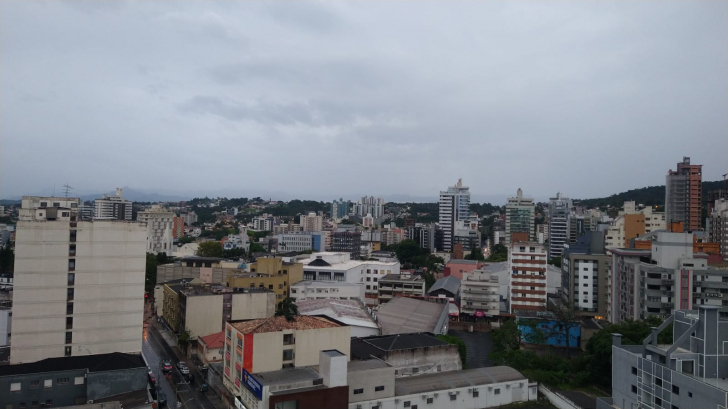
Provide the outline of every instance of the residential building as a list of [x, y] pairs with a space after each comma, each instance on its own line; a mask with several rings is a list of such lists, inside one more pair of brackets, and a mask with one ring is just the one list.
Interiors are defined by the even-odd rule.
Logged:
[[223, 250], [242, 249], [247, 253], [250, 247], [249, 237], [245, 232], [240, 234], [230, 234], [222, 239], [221, 242]]
[[374, 219], [372, 215], [370, 214], [368, 214], [362, 218], [362, 226], [372, 228], [374, 227]]
[[120, 352], [137, 353], [141, 351], [146, 253], [146, 230], [143, 224], [110, 220], [78, 221], [78, 207], [80, 200], [76, 198], [26, 197], [22, 201], [16, 235], [12, 327], [11, 363], [27, 363], [47, 358]]
[[94, 205], [95, 209], [94, 214], [94, 219], [113, 220], [123, 220], [132, 221], [132, 202], [123, 198], [122, 195], [123, 192], [121, 188], [116, 188], [116, 195], [103, 195], [103, 198], [94, 200]]
[[[222, 263], [224, 259], [211, 257], [201, 257], [193, 255], [184, 256], [172, 263], [157, 266], [157, 285], [174, 280], [183, 279], [200, 279], [204, 282], [211, 283], [221, 283], [226, 282], [228, 276], [240, 273], [242, 269], [223, 267]], [[177, 251], [173, 254], [179, 253]], [[189, 244], [182, 247], [188, 246]]]
[[606, 319], [609, 315], [610, 293], [610, 272], [609, 265], [611, 258], [606, 253], [604, 247], [604, 235], [589, 232], [584, 236], [580, 237], [577, 243], [565, 244], [565, 250], [562, 256], [561, 293], [562, 299], [571, 301], [575, 309], [583, 316], [588, 316], [600, 319]]
[[173, 238], [175, 239], [179, 239], [183, 237], [185, 233], [184, 222], [184, 218], [175, 216], [174, 218], [173, 216]]
[[219, 362], [223, 361], [225, 333], [223, 330], [222, 331], [204, 336], [198, 336], [197, 341], [197, 354], [201, 361], [206, 365], [212, 362]]
[[400, 334], [405, 334], [415, 332], [431, 332], [435, 334], [447, 334], [449, 319], [449, 309], [447, 300], [439, 299], [422, 300], [408, 297], [396, 297], [381, 306], [375, 312], [377, 320], [381, 328], [381, 335]]
[[276, 302], [279, 303], [290, 294], [290, 285], [297, 283], [303, 279], [303, 263], [285, 262], [281, 257], [259, 257], [256, 262], [250, 265], [250, 273], [235, 274], [227, 277], [227, 286], [233, 288], [251, 288], [255, 287], [271, 289], [276, 295]]
[[455, 300], [460, 297], [461, 287], [461, 279], [451, 275], [449, 276], [438, 279], [426, 293], [430, 296], [441, 297]]
[[267, 214], [262, 214], [264, 215], [254, 217], [252, 220], [253, 229], [257, 231], [272, 231], [274, 227], [274, 221], [273, 217]]
[[676, 309], [696, 309], [704, 304], [719, 307], [719, 314], [724, 317], [728, 317], [728, 306], [723, 299], [728, 296], [728, 269], [712, 268], [707, 266], [707, 254], [694, 254], [694, 236], [690, 233], [678, 233], [659, 231], [651, 234], [651, 249], [612, 249], [611, 272], [611, 322], [620, 323], [626, 320], [640, 320], [652, 315], [668, 318]]
[[[540, 244], [546, 244], [549, 240], [549, 233], [550, 225], [547, 220], [543, 223], [536, 225], [537, 242]], [[499, 244], [498, 242], [494, 242], [494, 244]], [[493, 231], [495, 233], [501, 233]]]
[[154, 205], [150, 208], [137, 213], [137, 221], [147, 224], [147, 251], [155, 254], [160, 253], [172, 254], [174, 236], [173, 235], [175, 214], [160, 205]]
[[351, 337], [365, 337], [373, 335], [379, 335], [379, 327], [367, 310], [362, 301], [358, 300], [318, 299], [303, 300], [305, 301], [297, 300], [296, 305], [300, 315], [315, 316], [323, 316], [331, 318], [349, 327], [351, 331]]
[[314, 250], [315, 251], [324, 251], [325, 240], [323, 232], [292, 232], [277, 235], [279, 252], [288, 252], [293, 251], [298, 252]]
[[[713, 306], [701, 306], [696, 310], [678, 310], [648, 336], [641, 345], [621, 345], [621, 334], [613, 334], [612, 357], [612, 397], [598, 399], [596, 406], [621, 409], [640, 408], [709, 408], [720, 409], [728, 406], [728, 351], [725, 346], [728, 335], [728, 321], [719, 319], [717, 308]], [[658, 344], [658, 335], [667, 329], [671, 323], [673, 334], [671, 344]]]
[[387, 274], [400, 274], [400, 266], [398, 262], [365, 261], [351, 260], [350, 253], [321, 252], [312, 254], [308, 260], [303, 260], [303, 280], [310, 281], [342, 281], [350, 283], [363, 283], [365, 287], [365, 303], [372, 305], [376, 305], [378, 301], [378, 280]]
[[349, 216], [351, 204], [350, 201], [341, 198], [337, 200], [336, 199], [332, 201], [330, 213], [330, 217], [335, 220], [339, 221]]
[[387, 275], [379, 279], [378, 299], [380, 305], [389, 301], [396, 297], [402, 296], [407, 297], [417, 296], [422, 297], [425, 295], [425, 279], [421, 276], [404, 273]]
[[616, 248], [626, 248], [630, 246], [630, 240], [644, 234], [666, 229], [665, 217], [665, 213], [661, 212], [654, 212], [652, 207], [645, 207], [638, 210], [634, 201], [626, 201], [622, 210], [619, 214], [611, 223], [607, 229], [605, 247], [610, 250]]
[[338, 231], [331, 233], [331, 244], [330, 251], [335, 252], [344, 252], [349, 253], [352, 259], [357, 259], [360, 257], [361, 249], [361, 234], [357, 232]]
[[380, 219], [384, 214], [384, 202], [382, 198], [378, 198], [371, 196], [365, 196], [359, 201], [354, 205], [354, 214], [361, 217], [371, 214], [374, 219]]
[[460, 178], [457, 183], [453, 186], [448, 187], [447, 191], [440, 191], [439, 200], [439, 224], [443, 232], [443, 251], [452, 251], [454, 244], [454, 238], [456, 226], [458, 221], [463, 221], [470, 218], [470, 196], [469, 187], [464, 187]]
[[710, 234], [710, 238], [711, 242], [716, 242], [719, 246], [719, 251], [724, 261], [728, 261], [728, 199], [716, 199], [714, 207], [709, 220]]
[[528, 240], [535, 240], [535, 207], [533, 199], [524, 197], [521, 189], [519, 187], [516, 197], [508, 198], [506, 206], [505, 235], [505, 245], [508, 247], [514, 239], [512, 237], [514, 233], [528, 233]]
[[405, 237], [418, 243], [420, 247], [429, 251], [432, 253], [436, 251], [435, 241], [435, 237], [438, 227], [436, 223], [431, 223], [427, 224], [421, 223], [415, 223], [415, 225], [405, 229]]
[[486, 264], [481, 261], [473, 260], [451, 259], [446, 263], [444, 273], [445, 276], [453, 276], [459, 279], [463, 278], [464, 273], [471, 272], [481, 268]]
[[521, 310], [531, 310], [542, 311], [546, 309], [547, 297], [547, 253], [544, 247], [536, 242], [518, 241], [510, 244], [509, 251], [508, 270], [510, 274], [510, 312]]
[[683, 222], [687, 231], [699, 230], [701, 228], [702, 200], [702, 165], [691, 165], [689, 157], [684, 157], [682, 162], [678, 162], [676, 171], [669, 170], [666, 179], [666, 192], [665, 207], [666, 219], [667, 223]]
[[148, 383], [147, 366], [140, 354], [117, 353], [112, 353], [81, 356], [48, 358], [23, 364], [0, 366], [0, 400], [2, 407], [15, 409], [47, 407], [70, 407], [100, 400], [121, 400], [139, 393], [144, 393]]
[[460, 284], [460, 314], [476, 318], [489, 317], [497, 317], [500, 313], [500, 287], [498, 277], [493, 275], [488, 270], [473, 270], [475, 271], [463, 274], [463, 278]]
[[323, 216], [317, 214], [311, 211], [308, 215], [300, 215], [300, 224], [304, 232], [319, 232], [323, 230]]
[[342, 281], [310, 281], [301, 281], [291, 285], [290, 296], [296, 302], [300, 301], [318, 299], [358, 300], [364, 302], [365, 300], [365, 287], [364, 283], [353, 283]]
[[395, 378], [414, 376], [443, 372], [462, 370], [462, 364], [457, 345], [448, 343], [438, 339], [434, 334], [425, 332], [417, 333], [360, 337], [351, 337], [351, 359], [363, 361], [374, 359], [382, 360], [394, 368]]
[[180, 217], [182, 217], [185, 225], [190, 226], [198, 222], [198, 218], [197, 213], [191, 210], [186, 211], [188, 212], [182, 213], [181, 212]]
[[226, 324], [226, 338], [223, 383], [235, 396], [241, 396], [244, 406], [257, 409], [258, 405], [254, 400], [258, 396], [251, 396], [245, 383], [250, 375], [272, 371], [278, 371], [284, 368], [296, 368], [319, 365], [320, 352], [333, 349], [340, 351], [346, 356], [350, 356], [350, 327], [327, 317], [299, 315], [288, 321], [285, 316], [243, 321], [231, 321]]
[[470, 217], [465, 220], [456, 221], [453, 236], [453, 246], [462, 245], [463, 249], [470, 251], [475, 247], [481, 247], [481, 236], [478, 219], [474, 217]]
[[[571, 199], [562, 196], [559, 191], [555, 198], [551, 198], [549, 204], [548, 241], [549, 239], [549, 258], [559, 257], [560, 258], [563, 252], [564, 246], [569, 240], [569, 216], [572, 205]], [[539, 240], [539, 243], [544, 243]]]
[[164, 294], [162, 310], [162, 317], [170, 328], [178, 334], [187, 329], [193, 337], [204, 336], [218, 332], [224, 329], [225, 322], [232, 320], [266, 318], [274, 316], [277, 301], [272, 288], [231, 288], [217, 284], [195, 283], [181, 282], [177, 283], [165, 284], [163, 288]]

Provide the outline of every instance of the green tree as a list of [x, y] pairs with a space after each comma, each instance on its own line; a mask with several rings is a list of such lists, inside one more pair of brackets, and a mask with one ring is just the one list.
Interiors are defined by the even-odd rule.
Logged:
[[497, 244], [492, 247], [491, 251], [491, 255], [489, 256], [488, 261], [493, 262], [500, 262], [508, 260], [508, 251], [506, 247], [500, 244]]
[[549, 259], [548, 264], [553, 265], [557, 267], [561, 268], [562, 264], [562, 260], [561, 257], [553, 257]]
[[146, 253], [145, 283], [145, 292], [152, 292], [156, 286], [157, 274], [157, 257], [152, 253]]
[[177, 341], [180, 348], [186, 353], [191, 340], [193, 335], [190, 330], [191, 329], [186, 328], [185, 329], [181, 331], [178, 335]]
[[223, 250], [221, 242], [217, 241], [207, 241], [199, 244], [198, 251], [197, 249], [196, 255], [202, 257], [215, 257], [222, 258], [223, 254]]
[[463, 369], [467, 369], [467, 348], [464, 342], [458, 337], [450, 335], [445, 335], [439, 334], [441, 335], [436, 335], [436, 338], [445, 342], [449, 344], [453, 344], [458, 346], [458, 351], [460, 356], [462, 367]]
[[223, 250], [223, 256], [224, 258], [235, 259], [243, 258], [246, 256], [245, 251], [243, 248], [234, 248], [227, 250]]
[[471, 245], [471, 250], [470, 254], [469, 254], [464, 257], [467, 260], [473, 260], [484, 261], [485, 259], [484, 255], [483, 254], [481, 246]]
[[287, 321], [294, 321], [296, 316], [299, 315], [298, 309], [293, 299], [287, 296], [279, 305], [276, 311], [275, 316], [284, 316]]
[[251, 243], [250, 246], [249, 253], [252, 254], [258, 252], [266, 252], [266, 250], [263, 246], [258, 243]]
[[508, 319], [499, 328], [492, 331], [491, 336], [493, 343], [493, 351], [499, 353], [507, 352], [520, 349], [521, 340], [521, 336], [516, 319]]
[[416, 257], [424, 255], [425, 251], [421, 248], [420, 248], [419, 244], [412, 240], [407, 239], [400, 242], [395, 251], [397, 257], [399, 261], [402, 265], [411, 265]]

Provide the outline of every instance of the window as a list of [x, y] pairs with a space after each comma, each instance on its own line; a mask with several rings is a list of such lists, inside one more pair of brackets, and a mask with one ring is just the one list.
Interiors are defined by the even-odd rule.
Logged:
[[353, 394], [362, 394], [364, 390], [362, 389], [364, 388], [360, 388], [358, 389], [354, 389]]
[[71, 355], [71, 348], [72, 347], [69, 346], [65, 347], [65, 355], [66, 357], [70, 357]]
[[52, 379], [48, 379], [44, 380], [44, 388], [51, 388], [52, 386]]
[[380, 406], [378, 405], [374, 405], [376, 406], [372, 406], [371, 409], [380, 409]]
[[293, 350], [289, 349], [287, 350], [283, 350], [283, 360], [286, 361], [293, 360]]
[[82, 376], [78, 377], [75, 377], [74, 380], [74, 385], [83, 385], [84, 383], [84, 377]]
[[692, 398], [693, 394], [692, 396], [692, 392], [688, 392], [688, 397]]
[[57, 378], [56, 383], [59, 384], [65, 384], [69, 383], [69, 378], [67, 377], [63, 377], [65, 378]]
[[662, 379], [658, 378], [655, 378], [655, 384], [658, 386], [662, 386]]
[[474, 398], [477, 397], [479, 397], [479, 391], [475, 389], [474, 389], [472, 393]]
[[635, 367], [631, 367], [631, 373], [634, 375], [638, 374], [637, 373], [637, 368]]
[[21, 402], [19, 405], [19, 409], [26, 409], [26, 404], [25, 402]]
[[47, 399], [45, 402], [46, 407], [47, 406], [51, 406], [52, 405], [52, 401], [51, 399]]
[[381, 391], [382, 391], [386, 388], [383, 386], [376, 386], [375, 389], [376, 392]]
[[237, 339], [237, 347], [242, 348], [243, 344], [242, 346], [243, 342], [242, 339], [238, 338]]
[[21, 390], [21, 383], [17, 382], [18, 383], [11, 383], [10, 388], [10, 392], [17, 392]]
[[632, 393], [635, 393], [636, 395], [637, 391], [637, 387], [635, 385], [631, 385], [631, 389]]
[[67, 291], [67, 301], [71, 301], [74, 300], [74, 288], [68, 288]]
[[456, 395], [454, 394], [450, 394], [449, 397], [450, 395], [450, 400], [453, 401], [457, 400], [456, 399]]
[[675, 394], [679, 395], [679, 387], [675, 385], [672, 385], [672, 392]]
[[273, 285], [269, 285], [269, 290], [273, 290]]
[[32, 401], [32, 405], [31, 406], [32, 408], [36, 408], [39, 407], [39, 402], [37, 401]]
[[671, 405], [671, 409], [680, 409], [675, 405]]
[[30, 383], [30, 388], [35, 388], [39, 386], [39, 380], [31, 380]]
[[65, 343], [68, 344], [72, 343], [72, 332], [66, 332], [65, 337]]
[[69, 256], [75, 256], [76, 254], [76, 246], [75, 244], [71, 244], [70, 246], [69, 244]]
[[428, 403], [426, 404], [432, 404], [433, 402], [433, 398], [427, 398], [426, 402]]
[[413, 368], [412, 371], [413, 374], [417, 374], [419, 372], [419, 368]]
[[47, 202], [43, 201], [41, 202], [40, 203], [40, 208], [46, 208], [47, 206]]
[[654, 402], [656, 406], [661, 406], [662, 404], [662, 400], [661, 398], [655, 397]]
[[284, 345], [289, 345], [294, 344], [295, 341], [294, 338], [293, 334], [284, 334], [283, 337], [283, 341]]
[[500, 390], [501, 389], [498, 388], [494, 389], [494, 393], [495, 395], [499, 395], [500, 394]]
[[67, 307], [66, 314], [69, 315], [73, 314], [73, 303], [69, 303], [71, 302], [67, 303]]
[[409, 408], [411, 404], [411, 402], [409, 401], [405, 401], [403, 405], [404, 408]]

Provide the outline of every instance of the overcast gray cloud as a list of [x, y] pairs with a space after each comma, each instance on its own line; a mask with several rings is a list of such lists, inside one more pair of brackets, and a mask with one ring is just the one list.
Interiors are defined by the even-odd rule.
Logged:
[[461, 177], [476, 196], [507, 196], [519, 188], [540, 199], [561, 191], [575, 198], [602, 196], [637, 187], [664, 183], [664, 174], [685, 155], [704, 165], [704, 180], [718, 180], [728, 169], [728, 2], [325, 2], [4, 2], [0, 6], [0, 198], [33, 193], [67, 182], [84, 192], [108, 191], [119, 185], [159, 191], [195, 192], [271, 190], [308, 198], [329, 198], [359, 194], [432, 196]]

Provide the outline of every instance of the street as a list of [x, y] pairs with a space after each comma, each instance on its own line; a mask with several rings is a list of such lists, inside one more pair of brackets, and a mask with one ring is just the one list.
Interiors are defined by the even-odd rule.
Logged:
[[[177, 393], [175, 393], [175, 379], [181, 381], [182, 377], [176, 365], [179, 359], [174, 353], [172, 349], [166, 343], [153, 325], [149, 324], [144, 327], [142, 352], [161, 389], [167, 397], [167, 407], [175, 409], [177, 402]], [[206, 396], [197, 390], [196, 386], [203, 382], [199, 372], [192, 368], [189, 369], [194, 372], [195, 379], [195, 386], [185, 383], [178, 383], [177, 388], [183, 408], [190, 409], [216, 409]], [[163, 374], [160, 367], [160, 362], [168, 358], [174, 366], [173, 373]]]

